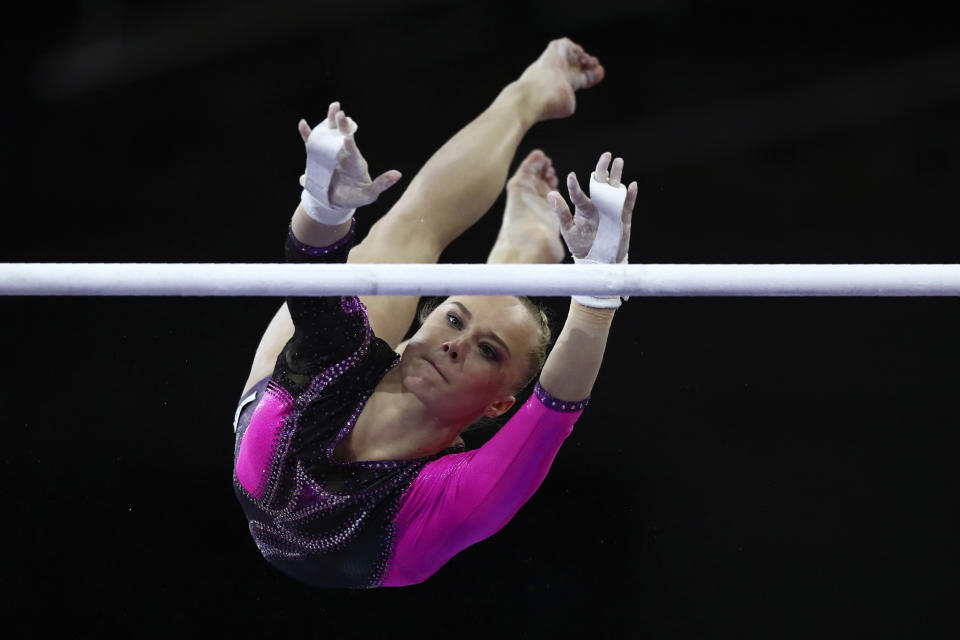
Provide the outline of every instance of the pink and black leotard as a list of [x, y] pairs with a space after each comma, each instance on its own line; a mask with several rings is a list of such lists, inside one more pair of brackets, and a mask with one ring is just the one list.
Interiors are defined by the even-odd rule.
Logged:
[[[537, 384], [531, 397], [489, 441], [474, 451], [458, 446], [415, 460], [342, 462], [334, 459], [334, 450], [353, 427], [366, 402], [383, 376], [399, 362], [400, 356], [372, 332], [364, 305], [355, 297], [287, 297], [287, 303], [296, 331], [278, 358], [273, 375], [254, 386], [241, 401], [235, 417], [234, 489], [249, 522], [250, 533], [264, 557], [279, 570], [310, 585], [339, 588], [364, 588], [411, 585], [427, 579], [459, 551], [498, 532], [540, 486], [556, 454], [589, 399], [573, 403], [558, 400]], [[286, 262], [345, 262], [354, 237], [354, 225], [345, 238], [330, 247], [316, 248], [301, 244], [289, 229], [285, 245]]]

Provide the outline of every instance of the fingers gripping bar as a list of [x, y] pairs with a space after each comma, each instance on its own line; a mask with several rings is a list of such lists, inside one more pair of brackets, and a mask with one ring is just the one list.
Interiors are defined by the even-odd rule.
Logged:
[[[332, 177], [337, 165], [337, 158], [344, 145], [345, 135], [340, 132], [338, 128], [330, 128], [325, 121], [313, 128], [306, 142], [307, 162], [305, 174], [301, 176], [300, 183], [304, 188], [301, 194], [301, 202], [308, 215], [319, 222], [330, 225], [342, 224], [352, 218], [355, 208], [340, 207], [330, 202], [329, 193]], [[350, 135], [354, 134], [358, 127], [355, 121], [347, 117]]]

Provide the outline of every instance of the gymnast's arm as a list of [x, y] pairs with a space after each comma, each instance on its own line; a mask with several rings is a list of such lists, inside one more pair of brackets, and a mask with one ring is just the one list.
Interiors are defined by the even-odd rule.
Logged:
[[305, 245], [319, 248], [331, 246], [342, 240], [350, 230], [352, 219], [340, 224], [329, 225], [314, 220], [308, 216], [301, 203], [296, 209], [290, 224], [291, 231], [296, 239]]
[[589, 396], [599, 371], [615, 309], [611, 308], [592, 308], [571, 300], [567, 319], [553, 349], [548, 357], [540, 376], [540, 384], [553, 396], [566, 401], [577, 401]]
[[[567, 175], [568, 190], [577, 215], [571, 215], [567, 203], [558, 192], [550, 192], [547, 197], [560, 220], [561, 234], [577, 263], [626, 263], [630, 239], [632, 216], [638, 189], [635, 180], [625, 190], [621, 184], [623, 160], [617, 157], [611, 165], [612, 153], [603, 153], [590, 180], [591, 195], [596, 188], [596, 203], [584, 194], [573, 172]], [[620, 295], [606, 297], [575, 296], [572, 301], [567, 321], [540, 375], [540, 382], [550, 393], [562, 399], [573, 401], [585, 397], [590, 393], [599, 370], [614, 312], [620, 305]]]
[[[380, 194], [399, 180], [400, 172], [388, 171], [371, 180], [366, 163], [353, 139], [356, 126], [334, 101], [329, 107], [327, 119], [312, 130], [303, 119], [298, 125], [307, 153], [307, 168], [300, 182], [304, 187], [300, 204], [294, 212], [285, 246], [286, 262], [345, 262], [353, 241], [353, 212], [355, 208], [374, 202]], [[279, 362], [297, 381], [292, 386], [300, 386], [305, 380], [355, 348], [358, 335], [362, 337], [362, 313], [357, 313], [356, 305], [343, 307], [339, 296], [298, 297], [290, 296], [286, 301], [295, 332], [285, 346]]]

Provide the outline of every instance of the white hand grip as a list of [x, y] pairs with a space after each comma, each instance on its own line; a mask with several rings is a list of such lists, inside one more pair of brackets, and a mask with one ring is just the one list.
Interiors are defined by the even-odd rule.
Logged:
[[599, 211], [599, 217], [597, 235], [586, 259], [601, 264], [615, 264], [622, 236], [622, 228], [621, 221], [623, 208], [627, 195], [627, 189], [622, 185], [614, 187], [605, 182], [597, 180], [595, 173], [591, 173], [591, 177], [589, 185], [589, 197]]
[[[311, 218], [326, 224], [339, 224], [350, 219], [356, 208], [345, 208], [331, 204], [329, 200], [329, 189], [333, 173], [336, 168], [338, 154], [343, 147], [344, 135], [336, 128], [329, 128], [325, 121], [312, 129], [306, 143], [307, 161], [306, 172], [299, 180], [304, 189], [301, 195], [301, 201], [305, 210]], [[351, 136], [358, 128], [357, 123], [347, 116]]]

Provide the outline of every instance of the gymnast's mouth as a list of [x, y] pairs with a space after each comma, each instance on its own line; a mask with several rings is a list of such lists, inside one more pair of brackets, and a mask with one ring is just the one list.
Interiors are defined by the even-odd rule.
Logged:
[[426, 358], [424, 358], [437, 372], [444, 380], [446, 382], [447, 382], [447, 378], [437, 366], [434, 362]]

